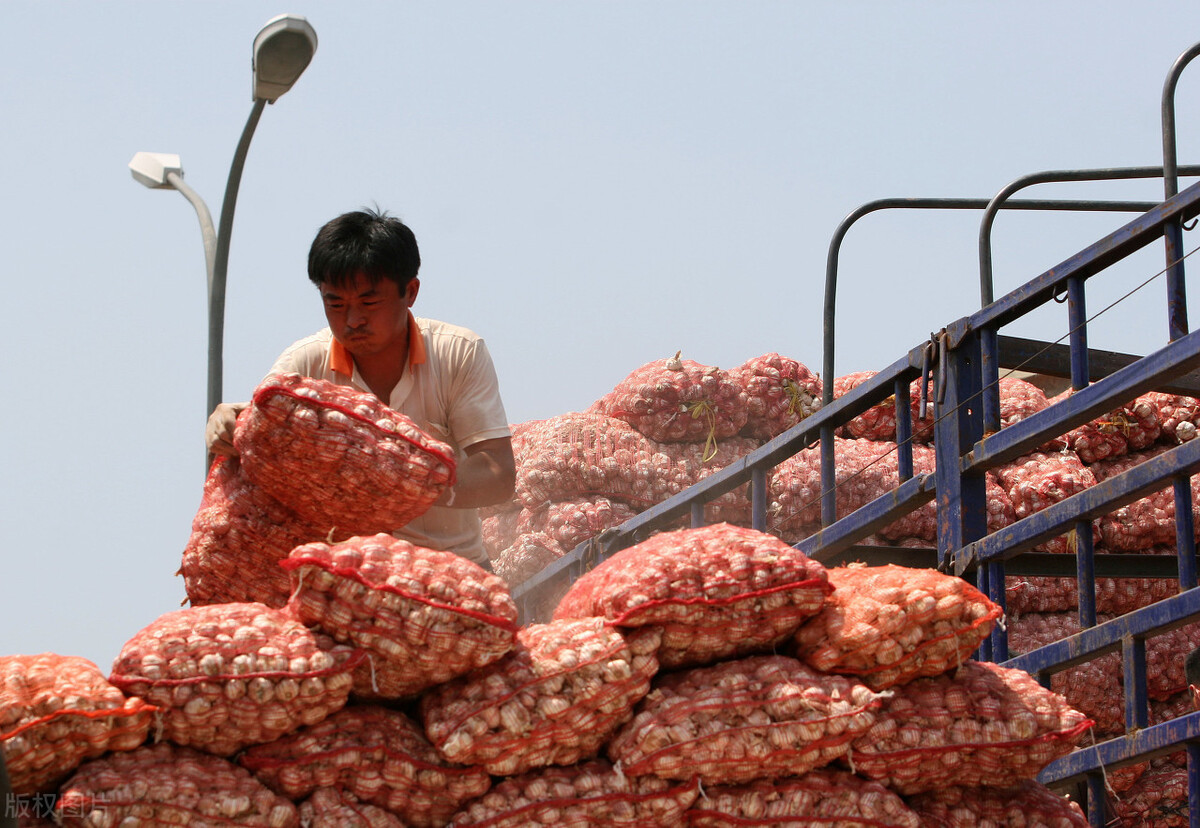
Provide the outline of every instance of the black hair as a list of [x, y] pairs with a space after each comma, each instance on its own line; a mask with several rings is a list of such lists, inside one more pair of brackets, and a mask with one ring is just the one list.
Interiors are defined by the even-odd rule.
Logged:
[[310, 248], [308, 259], [308, 277], [318, 288], [325, 283], [342, 289], [361, 273], [374, 285], [384, 278], [393, 281], [402, 292], [419, 271], [420, 261], [418, 246], [412, 230], [400, 220], [377, 209], [365, 209], [343, 214], [325, 224], [318, 232]]
[[1185, 673], [1188, 684], [1200, 688], [1200, 647], [1192, 650], [1187, 656], [1185, 660]]

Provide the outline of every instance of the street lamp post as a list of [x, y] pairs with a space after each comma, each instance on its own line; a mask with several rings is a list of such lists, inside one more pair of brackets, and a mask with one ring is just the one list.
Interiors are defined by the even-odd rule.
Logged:
[[254, 38], [252, 58], [252, 109], [236, 149], [227, 181], [218, 228], [214, 234], [210, 213], [202, 199], [184, 183], [178, 155], [138, 152], [129, 164], [133, 177], [145, 186], [158, 189], [176, 189], [192, 203], [199, 217], [204, 243], [208, 289], [208, 373], [206, 418], [221, 401], [223, 388], [223, 339], [227, 268], [234, 211], [243, 168], [251, 140], [265, 105], [274, 102], [289, 90], [310, 63], [317, 47], [317, 35], [305, 17], [283, 14], [270, 19]]

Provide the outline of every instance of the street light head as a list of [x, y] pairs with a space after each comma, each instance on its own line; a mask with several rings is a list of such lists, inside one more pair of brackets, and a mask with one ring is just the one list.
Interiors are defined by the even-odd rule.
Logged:
[[135, 180], [149, 188], [172, 188], [173, 186], [168, 180], [168, 174], [175, 173], [182, 176], [183, 172], [179, 156], [174, 154], [146, 152], [137, 152], [128, 165]]
[[256, 37], [253, 46], [253, 101], [264, 100], [272, 103], [289, 90], [310, 63], [317, 47], [317, 37], [314, 29], [304, 17], [284, 14], [273, 18], [265, 24]]

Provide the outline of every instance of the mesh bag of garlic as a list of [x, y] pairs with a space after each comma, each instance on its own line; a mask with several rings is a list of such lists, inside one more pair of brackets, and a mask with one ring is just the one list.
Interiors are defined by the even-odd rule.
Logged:
[[[1166, 545], [1174, 546], [1176, 542], [1176, 509], [1173, 486], [1168, 483], [1165, 488], [1118, 508], [1100, 518], [1100, 535], [1105, 549], [1115, 552], [1146, 552], [1156, 546]], [[1113, 459], [1098, 461], [1089, 467], [1098, 483], [1119, 475], [1170, 449], [1165, 445], [1145, 451], [1133, 452]], [[1193, 522], [1200, 514], [1200, 478], [1193, 476], [1190, 480], [1193, 509]]]
[[157, 737], [226, 757], [251, 744], [269, 742], [305, 724], [314, 724], [345, 705], [352, 685], [351, 670], [363, 659], [362, 653], [317, 634], [283, 611], [255, 603], [232, 603], [184, 609], [162, 615], [130, 639], [118, 654], [108, 680], [129, 695], [138, 696], [161, 708], [156, 719]]
[[355, 537], [333, 545], [317, 541], [294, 548], [282, 565], [290, 574], [294, 592], [288, 607], [297, 618], [342, 642], [361, 648], [368, 657], [354, 672], [355, 696], [393, 699], [418, 695], [420, 691], [498, 659], [512, 648], [517, 628], [517, 610], [505, 581], [474, 563], [451, 552], [427, 549], [383, 533], [367, 537]]
[[[1051, 506], [1096, 484], [1096, 478], [1091, 469], [1084, 465], [1076, 453], [1069, 451], [1033, 452], [994, 469], [992, 473], [1014, 508], [1015, 518], [1019, 520]], [[1034, 550], [1056, 553], [1074, 552], [1073, 531], [1038, 545]], [[1093, 525], [1095, 540], [1100, 538], [1098, 519]]]
[[605, 760], [597, 759], [566, 767], [543, 768], [500, 781], [491, 791], [456, 814], [452, 823], [455, 828], [532, 828], [536, 826], [583, 828], [587, 826], [620, 826], [624, 828], [670, 828], [684, 825], [684, 814], [700, 793], [697, 780], [674, 784], [654, 777], [629, 778]]
[[407, 828], [406, 823], [398, 816], [384, 809], [363, 802], [344, 790], [323, 788], [317, 790], [306, 800], [299, 805], [300, 824], [306, 828]]
[[694, 666], [770, 648], [792, 636], [803, 621], [819, 611], [831, 589], [823, 566], [772, 535], [727, 524], [712, 525], [660, 533], [613, 555], [579, 578], [559, 603], [554, 618], [600, 616], [623, 628], [654, 626], [664, 629], [658, 657], [663, 668]]
[[990, 663], [969, 661], [952, 674], [918, 679], [889, 689], [873, 726], [854, 740], [849, 756], [850, 765], [859, 775], [877, 780], [904, 796], [947, 786], [1010, 786], [1034, 777], [1050, 762], [1072, 751], [1079, 737], [1094, 724], [1091, 719], [1069, 706], [1062, 697], [1040, 686], [1028, 673]]
[[922, 820], [922, 824], [934, 828], [978, 828], [985, 825], [997, 828], [1088, 828], [1089, 822], [1078, 804], [1052, 791], [1034, 780], [1026, 780], [1011, 788], [979, 787], [944, 787], [910, 798], [909, 804]]
[[[1067, 448], [1076, 453], [1083, 462], [1088, 464], [1120, 456], [1132, 451], [1140, 451], [1154, 444], [1161, 435], [1160, 407], [1155, 404], [1155, 399], [1142, 396], [1070, 431], [1062, 436]], [[1050, 404], [1055, 404], [1069, 398], [1075, 391], [1069, 389], [1049, 400]]]
[[61, 781], [84, 761], [111, 751], [131, 750], [146, 741], [155, 708], [138, 697], [128, 697], [106, 679], [94, 663], [81, 657], [46, 654], [0, 656], [0, 748], [15, 795], [36, 794]]
[[[872, 406], [839, 428], [839, 436], [877, 441], [897, 441], [897, 430], [895, 400], [893, 396]], [[914, 380], [910, 385], [910, 405], [913, 440], [919, 443], [932, 441], [934, 417], [932, 383], [927, 392], [928, 409], [922, 413], [920, 395], [920, 380]], [[861, 371], [834, 378], [834, 399], [842, 397], [876, 375], [876, 371]]]
[[876, 691], [923, 676], [934, 676], [960, 666], [988, 635], [1004, 610], [964, 579], [929, 569], [916, 569], [893, 565], [869, 566], [851, 564], [826, 570], [834, 590], [819, 613], [800, 628], [795, 637], [797, 656], [818, 671], [853, 674]]
[[799, 775], [828, 764], [849, 750], [851, 740], [872, 728], [882, 698], [854, 678], [817, 673], [794, 658], [763, 655], [661, 675], [650, 693], [638, 706], [633, 720], [620, 728], [609, 743], [606, 754], [630, 776], [653, 775], [667, 779], [688, 779], [698, 775], [705, 785], [736, 784], [755, 780]]
[[517, 515], [514, 530], [516, 534], [543, 532], [551, 536], [565, 550], [572, 550], [580, 543], [599, 534], [606, 529], [616, 526], [635, 516], [638, 512], [630, 505], [602, 496], [571, 498], [553, 502], [546, 502], [534, 508], [521, 508]]
[[455, 479], [456, 459], [452, 448], [422, 431], [411, 419], [391, 409], [367, 392], [295, 374], [269, 376], [255, 391], [250, 405], [239, 417], [233, 440], [248, 478], [325, 532], [336, 528], [339, 537], [395, 530], [425, 512]]
[[289, 578], [279, 564], [295, 546], [323, 537], [327, 534], [308, 522], [245, 477], [237, 460], [218, 457], [211, 468], [205, 483], [201, 504], [194, 518], [179, 573], [183, 576], [187, 595], [192, 606], [239, 602], [257, 602], [278, 608], [286, 604], [290, 593]]
[[452, 815], [467, 802], [486, 793], [492, 780], [483, 768], [453, 765], [445, 761], [429, 742], [420, 726], [403, 712], [376, 704], [349, 705], [315, 725], [300, 729], [273, 742], [248, 748], [237, 760], [272, 790], [297, 801], [326, 789], [343, 790], [359, 800], [402, 816], [412, 828], [435, 828], [446, 824]]
[[781, 828], [922, 828], [922, 823], [901, 797], [880, 784], [840, 770], [817, 769], [798, 777], [773, 780], [758, 780], [743, 785], [715, 786], [705, 789], [705, 799], [698, 800], [686, 814], [687, 828], [749, 828], [753, 826], [771, 826]]
[[1113, 798], [1111, 805], [1113, 818], [1107, 825], [1113, 828], [1182, 828], [1189, 825], [1188, 772], [1186, 768], [1176, 767], [1157, 759], [1151, 768], [1122, 796]]
[[446, 759], [454, 763], [481, 766], [494, 775], [513, 775], [542, 766], [571, 764], [595, 755], [614, 730], [631, 716], [634, 705], [649, 691], [651, 679], [659, 669], [655, 654], [661, 635], [654, 628], [621, 633], [597, 617], [530, 625], [519, 631], [515, 650], [497, 662], [427, 691], [420, 699], [419, 710], [428, 738]]
[[116, 753], [85, 763], [62, 787], [55, 811], [65, 826], [159, 826], [186, 825], [192, 828], [226, 828], [231, 825], [291, 828], [300, 824], [295, 804], [269, 790], [244, 769], [226, 759], [164, 742], [123, 753]]
[[[1010, 576], [1006, 578], [1006, 611], [1012, 618], [1027, 613], [1050, 613], [1078, 609], [1078, 583], [1076, 577], [1034, 576]], [[1180, 586], [1175, 578], [1107, 578], [1095, 578], [1095, 605], [1099, 613], [1114, 615], [1125, 614], [1178, 594]], [[1147, 553], [1175, 555], [1174, 549], [1160, 547]]]
[[742, 403], [747, 413], [747, 420], [740, 433], [757, 439], [768, 440], [784, 432], [820, 408], [822, 395], [821, 380], [805, 366], [797, 361], [772, 352], [751, 359], [727, 372], [729, 379], [742, 389]]
[[1150, 391], [1141, 398], [1154, 407], [1161, 427], [1160, 442], [1172, 445], [1186, 442], [1196, 437], [1197, 425], [1200, 421], [1200, 401], [1192, 397]]
[[516, 588], [550, 564], [564, 555], [567, 550], [554, 538], [545, 532], [533, 531], [518, 535], [514, 541], [497, 555], [492, 562], [494, 572], [499, 576], [512, 588]]
[[632, 371], [607, 394], [595, 402], [589, 410], [608, 415], [627, 422], [652, 440], [663, 442], [690, 442], [709, 443], [738, 434], [748, 419], [740, 386], [719, 368], [681, 359], [678, 354], [672, 358], [650, 362]]

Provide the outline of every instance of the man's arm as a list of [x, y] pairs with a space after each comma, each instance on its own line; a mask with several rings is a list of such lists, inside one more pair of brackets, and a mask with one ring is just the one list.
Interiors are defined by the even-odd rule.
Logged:
[[480, 441], [464, 448], [466, 458], [458, 464], [456, 472], [456, 483], [439, 498], [434, 505], [458, 508], [474, 508], [507, 502], [513, 495], [515, 487], [515, 463], [510, 436]]
[[233, 444], [234, 430], [238, 414], [250, 405], [246, 403], [220, 403], [209, 417], [206, 425], [205, 438], [208, 449], [210, 455], [221, 455], [231, 457], [238, 456]]

